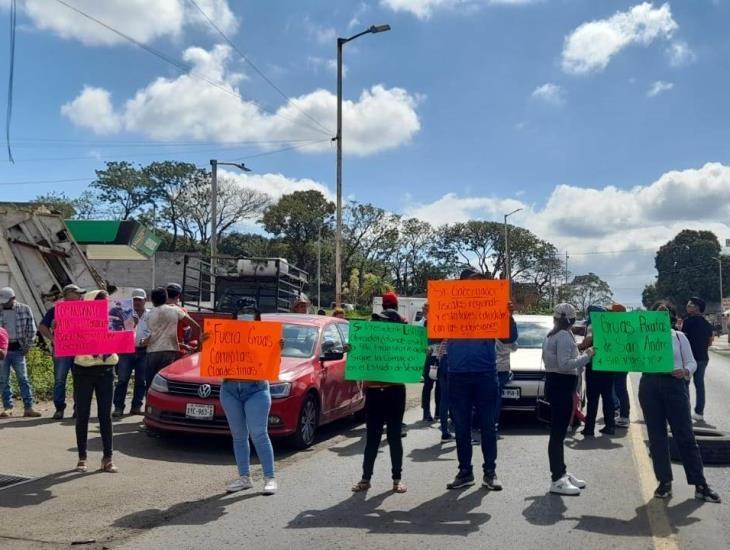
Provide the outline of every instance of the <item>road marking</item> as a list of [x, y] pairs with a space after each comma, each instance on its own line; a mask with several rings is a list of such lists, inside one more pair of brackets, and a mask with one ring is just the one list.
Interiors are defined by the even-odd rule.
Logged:
[[[652, 536], [653, 545], [656, 550], [679, 550], [678, 536], [673, 531], [669, 517], [666, 510], [666, 502], [652, 497], [657, 482], [654, 475], [652, 462], [646, 449], [641, 425], [632, 422], [629, 429], [629, 433], [632, 449], [632, 454], [638, 475], [641, 495], [643, 500], [646, 504], [646, 511]], [[631, 409], [635, 411], [639, 410], [639, 405], [634, 395], [630, 376], [627, 380], [627, 387], [631, 405]]]

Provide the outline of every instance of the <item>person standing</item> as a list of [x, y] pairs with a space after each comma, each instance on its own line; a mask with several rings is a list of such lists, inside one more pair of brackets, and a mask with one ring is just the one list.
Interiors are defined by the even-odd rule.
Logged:
[[302, 314], [308, 314], [309, 312], [310, 302], [306, 295], [302, 293], [293, 303], [291, 309], [291, 313]]
[[[53, 356], [54, 372], [54, 381], [53, 400], [56, 411], [53, 416], [53, 420], [61, 420], [64, 416], [66, 405], [66, 382], [74, 363], [73, 357], [57, 357], [54, 352]], [[38, 327], [40, 333], [51, 345], [53, 341], [53, 334], [55, 326], [55, 306], [51, 306], [46, 313]], [[86, 290], [74, 284], [68, 284], [62, 290], [62, 301], [77, 301], [82, 300]], [[74, 398], [74, 412], [71, 418], [75, 418], [76, 414], [75, 409], [76, 403]]]
[[[366, 382], [366, 443], [363, 460], [363, 473], [361, 479], [352, 488], [353, 492], [368, 491], [371, 487], [371, 481], [374, 471], [374, 466], [382, 437], [384, 425], [387, 426], [386, 435], [390, 453], [393, 489], [394, 493], [406, 493], [407, 487], [402, 481], [403, 446], [401, 437], [403, 417], [405, 411], [406, 397], [405, 385], [379, 382]], [[373, 314], [372, 319], [377, 322], [406, 323], [397, 311], [398, 305], [397, 296], [392, 292], [388, 292], [383, 295], [383, 311], [379, 314]]]
[[35, 340], [36, 326], [29, 306], [18, 302], [13, 289], [9, 287], [0, 289], [0, 326], [6, 330], [8, 335], [8, 351], [0, 366], [0, 393], [3, 397], [4, 412], [0, 413], [0, 417], [7, 417], [12, 415], [13, 407], [12, 394], [6, 391], [10, 384], [10, 373], [11, 367], [15, 373], [24, 404], [24, 417], [38, 417], [42, 415], [33, 409], [33, 401], [32, 390], [28, 378], [26, 357]]
[[[432, 392], [435, 393], [435, 412], [437, 417], [439, 412], [438, 408], [440, 393], [440, 388], [437, 381], [432, 379], [429, 375], [431, 366], [435, 364], [436, 360], [435, 348], [439, 347], [437, 341], [429, 340], [429, 347], [422, 374], [423, 378], [423, 385], [421, 399], [421, 405], [423, 412], [422, 421], [427, 422], [433, 422], [435, 418], [431, 415], [430, 404]], [[423, 315], [417, 324], [427, 329], [428, 325], [428, 303], [425, 302], [422, 309]], [[383, 308], [386, 309], [386, 303], [383, 302]], [[388, 296], [387, 293], [383, 298], [383, 300]], [[392, 304], [387, 305], [392, 307]]]
[[[592, 361], [588, 361], [585, 371], [587, 410], [584, 429], [582, 433], [585, 438], [595, 437], [595, 429], [599, 400], [601, 401], [605, 425], [600, 431], [607, 435], [615, 435], [616, 420], [614, 412], [614, 376], [612, 372], [598, 371], [593, 369]], [[584, 351], [593, 345], [592, 328], [592, 314], [607, 311], [603, 306], [590, 305], [587, 309], [588, 318], [586, 323], [587, 333], [585, 338], [578, 347], [580, 351]]]
[[[496, 366], [496, 348], [494, 339], [449, 339], [446, 345], [446, 353], [448, 357], [448, 381], [449, 401], [454, 420], [458, 462], [458, 471], [454, 480], [446, 485], [448, 489], [457, 489], [474, 484], [472, 457], [473, 453], [471, 436], [474, 410], [477, 426], [481, 432], [481, 447], [484, 460], [483, 467], [484, 476], [482, 486], [490, 490], [500, 491], [503, 487], [496, 474], [497, 440], [495, 425], [495, 410], [498, 397], [498, 380]], [[461, 272], [460, 279], [483, 279], [483, 275], [470, 266]], [[509, 345], [517, 340], [517, 327], [512, 317], [510, 303], [510, 338], [502, 340]]]
[[146, 293], [144, 289], [134, 289], [132, 293], [133, 305], [133, 317], [135, 324], [135, 352], [128, 354], [120, 354], [118, 366], [118, 378], [114, 393], [114, 411], [111, 415], [116, 418], [123, 416], [125, 406], [125, 402], [128, 386], [132, 373], [134, 373], [134, 387], [130, 415], [143, 415], [142, 405], [146, 389], [145, 378], [146, 348], [141, 345], [141, 340], [148, 336], [145, 317], [147, 313], [146, 304]]
[[511, 382], [512, 377], [510, 357], [518, 348], [517, 342], [507, 343], [497, 340], [495, 343], [498, 383], [498, 391], [497, 400], [495, 408], [495, 423], [496, 429], [498, 429], [502, 406], [502, 395], [503, 389]]
[[[628, 391], [627, 382], [628, 372], [617, 372], [613, 374], [614, 384], [614, 389], [617, 401], [618, 417], [615, 421], [616, 428], [628, 428], [630, 424], [630, 401]], [[614, 303], [607, 310], [611, 312], [627, 312], [626, 308], [623, 304]]]
[[441, 389], [438, 404], [438, 409], [441, 434], [441, 442], [452, 440], [454, 437], [449, 430], [449, 419], [451, 415], [449, 401], [448, 378], [448, 356], [446, 353], [447, 340], [442, 340], [439, 345], [436, 353], [438, 369], [437, 371], [438, 383]]
[[[193, 351], [189, 344], [191, 331], [192, 329], [187, 317], [178, 320], [177, 331], [177, 336], [179, 344], [179, 357]], [[165, 288], [167, 292], [167, 304], [178, 308], [187, 314], [187, 310], [181, 305], [182, 287], [179, 283], [168, 283]]]
[[708, 350], [713, 341], [713, 328], [703, 315], [706, 308], [705, 302], [697, 297], [691, 297], [686, 307], [688, 317], [682, 322], [682, 331], [686, 336], [690, 344], [693, 356], [698, 365], [692, 377], [695, 388], [695, 406], [692, 417], [695, 421], [704, 422], [705, 393], [704, 377], [709, 360]]
[[573, 398], [581, 371], [594, 355], [594, 348], [588, 347], [581, 355], [571, 329], [576, 319], [576, 310], [571, 304], [561, 303], [554, 308], [554, 327], [548, 334], [543, 344], [542, 356], [546, 371], [546, 398], [551, 407], [551, 420], [548, 453], [552, 480], [549, 492], [564, 495], [579, 495], [581, 490], [586, 487], [586, 483], [567, 471], [564, 459], [564, 443], [574, 406]]
[[693, 430], [688, 386], [685, 381], [693, 374], [697, 366], [691, 350], [691, 346], [685, 334], [672, 328], [676, 322], [676, 314], [673, 308], [662, 302], [658, 302], [650, 308], [655, 311], [668, 311], [671, 326], [666, 328], [671, 332], [674, 366], [672, 373], [643, 373], [640, 380], [639, 391], [639, 401], [643, 412], [649, 439], [649, 448], [655, 476], [659, 484], [654, 494], [655, 498], [665, 499], [671, 497], [673, 477], [668, 438], [667, 425], [671, 428], [672, 434], [680, 455], [688, 484], [695, 486], [695, 498], [709, 502], [720, 503], [722, 498], [709, 487], [704, 476], [702, 460]]

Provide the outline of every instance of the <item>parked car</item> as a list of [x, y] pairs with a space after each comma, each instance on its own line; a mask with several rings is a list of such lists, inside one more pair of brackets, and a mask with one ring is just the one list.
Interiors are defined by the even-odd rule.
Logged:
[[[261, 320], [281, 322], [283, 326], [283, 345], [279, 381], [271, 383], [272, 405], [269, 418], [269, 433], [274, 438], [289, 437], [296, 447], [305, 448], [313, 444], [319, 427], [340, 418], [357, 413], [364, 407], [365, 398], [362, 383], [345, 380], [345, 345], [348, 333], [347, 321], [331, 317], [295, 314], [264, 314]], [[182, 358], [164, 369], [154, 379], [148, 393], [144, 422], [149, 429], [177, 432], [219, 434], [229, 433], [226, 417], [219, 400], [220, 380], [201, 377], [199, 370], [200, 353], [196, 353]]]

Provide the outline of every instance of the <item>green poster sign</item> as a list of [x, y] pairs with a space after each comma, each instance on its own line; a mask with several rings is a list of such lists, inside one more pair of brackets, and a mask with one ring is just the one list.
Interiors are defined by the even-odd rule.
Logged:
[[669, 316], [666, 311], [619, 312], [591, 313], [591, 325], [593, 333], [593, 344], [596, 352], [593, 362], [593, 370], [604, 371], [627, 372], [670, 373], [674, 368], [672, 335]]
[[350, 321], [349, 342], [351, 349], [348, 354], [345, 375], [345, 379], [399, 383], [416, 383], [420, 382], [426, 357], [427, 345], [426, 329], [424, 327], [395, 323], [371, 321]]

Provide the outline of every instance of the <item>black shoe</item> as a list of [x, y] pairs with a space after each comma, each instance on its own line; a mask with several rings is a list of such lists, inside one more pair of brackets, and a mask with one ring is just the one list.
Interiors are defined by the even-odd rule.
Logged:
[[441, 441], [448, 441], [453, 439], [455, 437], [450, 433], [443, 433], [441, 436]]
[[672, 494], [672, 488], [671, 483], [660, 483], [654, 493], [654, 498], [665, 499], [671, 498]]
[[502, 491], [503, 487], [501, 483], [497, 477], [495, 473], [491, 475], [485, 475], [483, 481], [482, 486], [489, 490], [498, 491]]
[[469, 486], [474, 485], [475, 479], [472, 473], [458, 473], [453, 482], [447, 483], [447, 489], [458, 489]]
[[719, 495], [707, 485], [696, 485], [695, 498], [701, 500], [708, 502], [717, 503], [721, 503], [721, 499]]
[[64, 415], [64, 411], [60, 409], [57, 409], [54, 414], [53, 413], [52, 419], [56, 420], [60, 420], [63, 419]]
[[589, 431], [585, 429], [580, 433], [585, 437], [583, 438], [594, 438], [595, 436], [595, 432], [593, 431]]
[[606, 435], [615, 435], [615, 428], [606, 426], [598, 431]]
[[116, 409], [113, 411], [111, 416], [114, 418], [119, 418], [123, 416], [123, 409]]
[[431, 413], [425, 413], [422, 418], [422, 421], [425, 422], [432, 422], [434, 421], [434, 417], [429, 414]]

